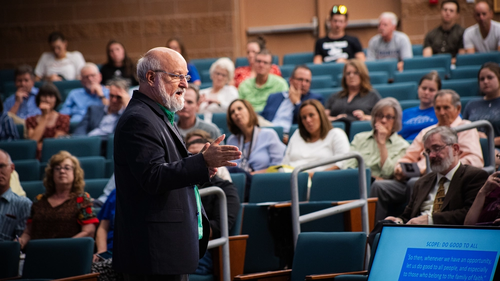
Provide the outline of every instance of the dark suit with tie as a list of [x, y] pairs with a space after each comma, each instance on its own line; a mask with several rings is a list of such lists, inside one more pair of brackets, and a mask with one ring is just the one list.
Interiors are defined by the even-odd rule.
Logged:
[[[471, 166], [460, 164], [451, 181], [443, 202], [440, 212], [433, 213], [433, 220], [434, 224], [463, 225], [465, 217], [475, 198], [479, 190], [488, 178], [488, 174], [484, 170]], [[428, 195], [435, 185], [437, 178], [437, 173], [433, 172], [420, 178], [415, 184], [409, 203], [400, 217], [406, 223], [411, 219], [421, 215], [420, 207], [426, 200]]]
[[196, 270], [199, 258], [203, 256], [207, 247], [210, 230], [209, 222], [202, 207], [203, 227], [203, 239], [198, 240], [198, 226], [197, 209], [194, 185], [209, 181], [209, 173], [202, 154], [191, 156], [186, 149], [183, 141], [175, 125], [171, 124], [158, 104], [142, 93], [135, 91], [132, 99], [118, 122], [115, 132], [114, 156], [117, 197], [115, 224], [113, 263], [116, 270], [122, 273], [152, 275], [175, 275], [191, 273]]

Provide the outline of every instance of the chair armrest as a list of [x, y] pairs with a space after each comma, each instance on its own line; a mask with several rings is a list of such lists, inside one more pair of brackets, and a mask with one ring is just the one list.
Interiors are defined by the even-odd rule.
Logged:
[[21, 277], [19, 274], [18, 276], [5, 278], [0, 278], [0, 281], [5, 281], [12, 280], [21, 279]]
[[285, 269], [287, 270], [271, 271], [259, 273], [245, 274], [239, 275], [234, 277], [234, 280], [242, 281], [249, 280], [265, 279], [269, 278], [273, 278], [274, 281], [276, 277], [277, 278], [281, 278], [276, 280], [289, 280], [291, 275], [292, 270], [290, 269]]
[[99, 273], [90, 273], [88, 274], [87, 274], [75, 276], [65, 278], [57, 279], [53, 280], [56, 281], [69, 281], [78, 280], [91, 281], [95, 281], [99, 280], [97, 278], [99, 275]]
[[363, 271], [345, 272], [341, 273], [323, 274], [314, 275], [310, 275], [306, 276], [306, 280], [315, 280], [332, 279], [338, 276], [343, 275], [365, 275], [369, 273], [365, 270]]

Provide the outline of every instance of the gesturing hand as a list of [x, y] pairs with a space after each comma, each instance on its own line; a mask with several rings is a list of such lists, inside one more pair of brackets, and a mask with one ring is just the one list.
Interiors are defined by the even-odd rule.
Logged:
[[210, 143], [206, 143], [201, 152], [203, 154], [206, 165], [210, 168], [215, 168], [223, 166], [236, 166], [237, 164], [229, 161], [238, 159], [241, 157], [241, 153], [236, 146], [226, 145], [219, 145], [224, 139], [226, 135], [220, 135], [214, 142]]

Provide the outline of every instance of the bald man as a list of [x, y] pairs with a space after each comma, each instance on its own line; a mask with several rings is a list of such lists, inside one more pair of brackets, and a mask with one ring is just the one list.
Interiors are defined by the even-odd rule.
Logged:
[[192, 155], [188, 152], [174, 120], [174, 113], [182, 109], [184, 105], [184, 96], [189, 79], [186, 61], [176, 51], [166, 48], [154, 48], [146, 53], [139, 61], [137, 67], [137, 75], [139, 79], [139, 90], [134, 92], [133, 96], [117, 125], [115, 132], [115, 147], [114, 151], [117, 197], [113, 262], [115, 270], [124, 274], [125, 280], [187, 280], [187, 274], [192, 273], [196, 270], [199, 260], [205, 253], [210, 233], [210, 227], [200, 200], [197, 186], [207, 182], [220, 166], [236, 166], [230, 161], [239, 159], [241, 153], [236, 147], [219, 145], [225, 136], [220, 136], [211, 144], [207, 143], [199, 154]]
[[473, 14], [475, 21], [476, 19], [477, 24], [467, 28], [464, 33], [463, 38], [464, 46], [466, 53], [487, 52], [500, 50], [500, 23], [492, 20], [493, 16], [493, 10], [489, 3], [484, 1], [480, 1], [475, 4]]

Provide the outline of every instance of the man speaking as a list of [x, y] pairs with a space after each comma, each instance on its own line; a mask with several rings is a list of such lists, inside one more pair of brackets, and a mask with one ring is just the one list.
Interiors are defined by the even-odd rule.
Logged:
[[118, 123], [115, 132], [114, 156], [117, 193], [113, 263], [116, 271], [123, 273], [125, 280], [188, 280], [188, 273], [195, 272], [199, 260], [205, 253], [210, 232], [210, 227], [202, 206], [196, 184], [207, 182], [220, 166], [236, 166], [231, 161], [239, 158], [241, 153], [235, 146], [218, 145], [225, 137], [221, 136], [211, 144], [207, 143], [200, 153], [192, 156], [188, 152], [174, 122], [174, 112], [182, 109], [184, 104], [184, 93], [188, 85], [189, 78], [186, 62], [180, 54], [168, 48], [153, 48], [138, 61], [137, 70], [140, 85]]

